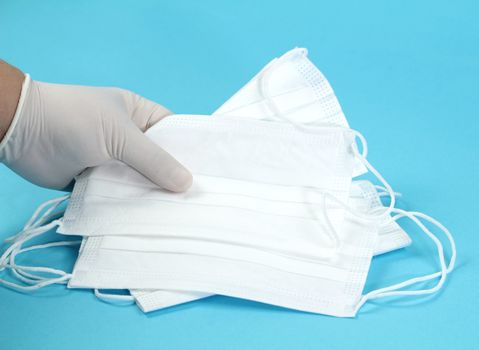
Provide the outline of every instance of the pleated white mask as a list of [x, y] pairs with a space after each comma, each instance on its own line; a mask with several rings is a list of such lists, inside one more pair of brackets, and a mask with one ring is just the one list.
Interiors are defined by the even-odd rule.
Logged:
[[[158, 290], [130, 290], [131, 294], [140, 308], [145, 312], [149, 312], [200, 299], [210, 296], [211, 294], [206, 293], [194, 292]], [[374, 255], [377, 255], [408, 246], [411, 242], [410, 238], [396, 222], [385, 217], [378, 226], [378, 236], [377, 243], [374, 250]], [[376, 208], [381, 206], [380, 195], [384, 193], [383, 189], [377, 192], [377, 188], [371, 183], [367, 181], [353, 181], [349, 199], [349, 205], [355, 210], [366, 213]], [[90, 271], [101, 270], [101, 266], [89, 266]], [[93, 249], [112, 249], [112, 246], [103, 247], [95, 246]], [[82, 259], [82, 253], [79, 258]], [[93, 253], [98, 255], [98, 252]]]
[[[349, 129], [317, 127], [308, 127], [308, 133], [287, 123], [267, 122], [237, 118], [213, 118], [206, 116], [177, 115], [168, 117], [148, 131], [148, 135], [164, 149], [172, 154], [194, 173], [195, 181], [191, 190], [185, 193], [173, 193], [164, 191], [156, 187], [134, 170], [119, 162], [115, 162], [88, 170], [79, 176], [59, 232], [74, 235], [132, 235], [157, 235], [173, 227], [176, 235], [201, 235], [201, 231], [213, 232], [222, 237], [232, 230], [236, 232], [248, 232], [258, 237], [257, 231], [273, 237], [296, 230], [306, 233], [317, 230], [316, 220], [308, 221], [303, 219], [317, 213], [303, 203], [310, 203], [322, 207], [332, 222], [341, 222], [343, 208], [334, 201], [324, 199], [324, 194], [344, 203], [348, 200], [353, 163], [355, 133]], [[278, 219], [271, 222], [271, 215], [281, 215]]]
[[[316, 66], [307, 57], [307, 49], [301, 48], [296, 48], [273, 60], [269, 63], [243, 87], [218, 109], [214, 113], [215, 117], [228, 116], [247, 118], [259, 120], [283, 121], [287, 120], [295, 124], [310, 125], [335, 126], [349, 128], [349, 125], [336, 96], [329, 82]], [[356, 159], [353, 176], [359, 176], [367, 171], [361, 161]]]

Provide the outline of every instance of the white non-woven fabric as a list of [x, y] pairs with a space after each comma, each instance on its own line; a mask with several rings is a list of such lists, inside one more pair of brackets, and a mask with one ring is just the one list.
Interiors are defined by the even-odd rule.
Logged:
[[[207, 293], [178, 291], [156, 290], [130, 290], [131, 294], [142, 311], [149, 312], [192, 301], [204, 298], [212, 295]], [[373, 254], [377, 255], [408, 246], [411, 242], [410, 238], [404, 230], [395, 221], [387, 217], [379, 221], [378, 230], [378, 238]], [[368, 181], [353, 181], [349, 198], [349, 205], [356, 210], [366, 213], [378, 207], [382, 206], [379, 194], [376, 187]]]
[[[218, 117], [229, 116], [271, 121], [285, 121], [306, 125], [336, 126], [346, 128], [350, 127], [333, 89], [326, 78], [314, 64], [309, 60], [307, 48], [296, 48], [271, 61], [243, 87], [219, 108], [213, 114]], [[360, 160], [356, 160], [353, 175], [358, 176], [368, 171]]]
[[[377, 227], [373, 221], [353, 218], [349, 214], [337, 232], [341, 243], [334, 252], [318, 249], [313, 256], [264, 250], [255, 246], [246, 246], [224, 242], [207, 242], [195, 239], [155, 238], [155, 240], [129, 236], [117, 237], [112, 241], [110, 236], [89, 237], [82, 250], [69, 283], [71, 288], [96, 288], [117, 289], [130, 288], [178, 290], [220, 294], [253, 300], [301, 310], [340, 316], [353, 316], [364, 285], [377, 236]], [[311, 237], [312, 242], [319, 237]]]
[[[315, 230], [316, 220], [304, 220], [304, 216], [314, 217], [317, 211], [301, 204], [305, 202], [317, 207], [323, 207], [332, 221], [341, 219], [343, 208], [332, 200], [326, 200], [324, 194], [342, 202], [347, 202], [352, 174], [354, 133], [347, 129], [332, 127], [308, 127], [307, 131], [301, 130], [290, 124], [233, 118], [213, 118], [206, 116], [169, 116], [146, 133], [164, 149], [172, 154], [193, 172], [196, 181], [187, 193], [171, 193], [157, 188], [134, 170], [119, 162], [112, 162], [101, 167], [90, 169], [79, 176], [59, 231], [64, 234], [89, 236], [94, 235], [158, 235], [173, 234], [169, 231], [172, 227], [177, 235], [201, 235], [201, 231], [215, 231], [222, 236], [232, 229], [244, 232], [273, 232], [277, 235], [292, 231], [308, 232]], [[281, 215], [272, 221], [271, 215]]]

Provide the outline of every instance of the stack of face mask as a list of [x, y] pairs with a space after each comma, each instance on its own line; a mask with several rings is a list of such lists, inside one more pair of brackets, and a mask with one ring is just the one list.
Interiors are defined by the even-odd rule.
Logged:
[[[10, 238], [11, 245], [0, 258], [0, 268], [11, 271], [21, 284], [5, 279], [0, 280], [5, 286], [28, 291], [56, 283], [68, 283], [68, 288], [93, 288], [97, 296], [104, 299], [133, 300], [146, 312], [218, 294], [262, 302], [293, 309], [342, 317], [353, 317], [366, 300], [385, 296], [431, 294], [441, 288], [455, 261], [454, 241], [447, 229], [435, 220], [421, 213], [409, 212], [396, 208], [395, 193], [384, 179], [366, 159], [367, 146], [362, 134], [350, 128], [329, 83], [308, 58], [306, 49], [295, 49], [270, 63], [244, 87], [211, 116], [189, 115], [171, 115], [150, 129], [146, 134], [194, 173], [194, 185], [187, 193], [173, 193], [161, 190], [137, 172], [120, 162], [114, 162], [88, 170], [77, 177], [73, 194], [46, 203], [39, 208], [22, 232]], [[437, 272], [363, 294], [363, 290], [373, 256], [408, 246], [412, 241], [396, 222], [404, 216], [415, 222], [437, 246], [440, 267]], [[26, 242], [55, 227], [61, 234], [82, 236], [80, 252], [72, 274], [46, 267], [19, 266], [15, 260], [17, 254], [53, 246], [77, 244], [74, 240], [25, 247]], [[452, 246], [448, 263], [440, 240], [424, 225], [425, 220], [443, 232]], [[378, 179], [378, 185], [354, 178], [368, 171]], [[434, 286], [416, 291], [409, 286], [433, 279]], [[101, 289], [129, 289], [131, 295], [104, 294]], [[56, 212], [65, 200], [68, 205], [63, 217], [58, 220]], [[390, 204], [383, 207], [381, 197], [387, 197]]]

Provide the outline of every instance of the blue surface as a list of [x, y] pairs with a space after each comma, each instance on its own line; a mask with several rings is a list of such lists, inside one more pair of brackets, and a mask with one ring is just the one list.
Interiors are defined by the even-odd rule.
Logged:
[[[210, 113], [240, 87], [268, 61], [295, 46], [308, 47], [311, 57], [332, 83], [352, 126], [363, 132], [369, 141], [371, 161], [404, 196], [403, 206], [428, 213], [442, 221], [455, 235], [459, 254], [457, 268], [441, 293], [434, 297], [410, 300], [385, 300], [367, 304], [356, 319], [341, 319], [292, 311], [246, 301], [217, 297], [145, 316], [134, 307], [116, 307], [100, 302], [89, 292], [69, 291], [60, 286], [49, 288], [31, 296], [0, 289], [0, 349], [94, 349], [169, 348], [228, 349], [267, 348], [280, 349], [303, 348], [343, 349], [472, 348], [476, 346], [479, 309], [479, 280], [477, 218], [479, 127], [478, 117], [479, 35], [478, 7], [475, 1], [303, 1], [170, 1], [34, 1], [0, 0], [0, 57], [15, 64], [38, 80], [76, 84], [113, 85], [131, 89], [163, 104], [179, 113]], [[367, 284], [367, 290], [438, 269], [434, 248], [421, 233], [406, 224], [414, 240], [413, 247], [375, 259]], [[39, 203], [59, 194], [30, 185], [2, 166], [0, 170], [0, 237], [5, 237], [19, 229]], [[75, 259], [75, 250], [61, 248], [24, 258], [29, 262], [69, 268]]]

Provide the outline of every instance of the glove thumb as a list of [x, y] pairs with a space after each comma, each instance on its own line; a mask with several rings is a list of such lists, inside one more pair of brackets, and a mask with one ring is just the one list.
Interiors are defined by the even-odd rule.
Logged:
[[167, 152], [157, 145], [137, 128], [133, 126], [125, 131], [124, 139], [122, 143], [122, 149], [118, 158], [125, 163], [135, 169], [143, 175], [159, 186], [165, 189], [176, 192], [182, 192], [187, 190], [192, 184], [193, 179], [191, 173], [181, 164]]

